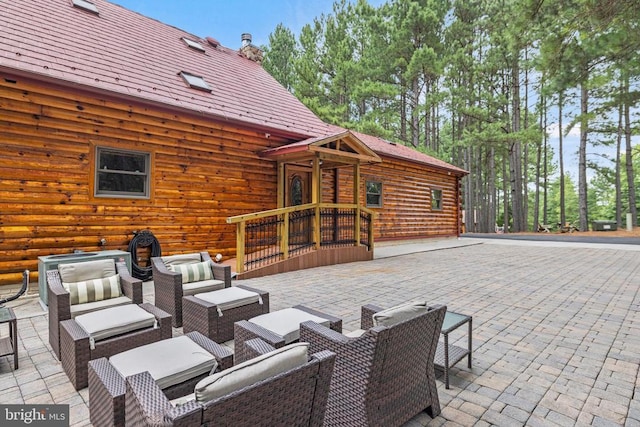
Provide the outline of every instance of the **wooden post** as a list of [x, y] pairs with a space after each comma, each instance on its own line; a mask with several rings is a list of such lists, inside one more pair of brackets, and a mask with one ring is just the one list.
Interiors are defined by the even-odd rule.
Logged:
[[355, 246], [360, 246], [360, 164], [359, 162], [354, 165], [354, 177], [353, 181], [354, 185], [353, 192], [354, 198], [353, 202], [355, 205], [355, 218], [354, 222], [355, 234]]
[[236, 266], [236, 272], [240, 273], [244, 272], [244, 266], [245, 250], [244, 252], [245, 244], [245, 227], [246, 223], [243, 221], [237, 223], [237, 238], [236, 259], [237, 257]]
[[315, 204], [314, 213], [314, 219], [313, 221], [314, 225], [313, 236], [316, 250], [320, 249], [321, 245], [321, 232], [320, 228], [321, 224], [320, 211], [320, 201], [321, 178], [320, 161], [318, 157], [314, 157], [312, 171], [312, 203]]
[[277, 165], [277, 208], [281, 208], [285, 206], [285, 188], [286, 182], [285, 167], [285, 163], [279, 161]]

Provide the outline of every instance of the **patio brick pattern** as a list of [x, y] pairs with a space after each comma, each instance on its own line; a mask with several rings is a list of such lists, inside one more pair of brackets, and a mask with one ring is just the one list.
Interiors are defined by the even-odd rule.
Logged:
[[[411, 252], [406, 254], [407, 245], [379, 246], [385, 257], [371, 261], [316, 268], [237, 282], [269, 292], [272, 311], [300, 304], [343, 318], [343, 330], [350, 331], [359, 327], [361, 305], [372, 304], [387, 307], [416, 298], [447, 305], [450, 310], [473, 316], [473, 366], [470, 371], [463, 362], [450, 370], [451, 389], [446, 391], [441, 374], [437, 382], [442, 414], [434, 419], [423, 413], [408, 422], [407, 426], [471, 425], [476, 426], [507, 426], [640, 425], [640, 258], [638, 245], [592, 245], [470, 239], [450, 239], [446, 244], [435, 241], [413, 242]], [[66, 403], [70, 405], [71, 426], [89, 425], [88, 390], [75, 391], [48, 345], [47, 320], [34, 297], [23, 297], [10, 303], [18, 317], [20, 368], [14, 372], [11, 358], [0, 358], [0, 403]], [[466, 332], [450, 335], [451, 342], [466, 345]], [[153, 302], [153, 285], [145, 283], [145, 301]], [[174, 329], [174, 336], [182, 333], [182, 329]]]

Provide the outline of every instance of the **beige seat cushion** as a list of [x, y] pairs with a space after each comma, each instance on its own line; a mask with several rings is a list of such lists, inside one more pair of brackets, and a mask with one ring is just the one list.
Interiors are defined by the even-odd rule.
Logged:
[[225, 285], [225, 281], [214, 279], [209, 280], [201, 281], [196, 282], [183, 283], [183, 296], [192, 295], [224, 289]]
[[373, 322], [374, 326], [385, 326], [390, 327], [401, 322], [408, 320], [429, 311], [429, 307], [425, 301], [414, 301], [412, 302], [404, 303], [378, 312], [373, 315]]
[[213, 372], [217, 366], [217, 360], [208, 352], [186, 336], [180, 336], [145, 345], [111, 356], [108, 360], [124, 378], [144, 371], [148, 371], [162, 390], [171, 386], [176, 385], [203, 374]]
[[193, 263], [202, 262], [202, 258], [200, 253], [189, 253], [187, 254], [180, 254], [168, 256], [161, 257], [161, 259], [165, 265], [165, 266], [176, 265], [189, 264]]
[[98, 301], [81, 304], [71, 305], [70, 307], [71, 317], [74, 318], [81, 315], [95, 311], [108, 308], [113, 307], [131, 304], [132, 300], [125, 296], [121, 296], [116, 298], [112, 298], [105, 300]]
[[118, 306], [92, 312], [75, 317], [75, 321], [85, 330], [90, 337], [91, 347], [94, 348], [94, 342], [140, 329], [157, 326], [156, 318], [150, 313], [134, 304], [127, 304], [129, 305]]
[[69, 283], [78, 282], [109, 277], [116, 274], [115, 261], [112, 259], [102, 259], [98, 260], [63, 264], [59, 264], [57, 268], [60, 274], [61, 280], [63, 282]]
[[265, 314], [249, 319], [249, 322], [253, 323], [273, 332], [283, 337], [286, 344], [299, 340], [300, 335], [300, 323], [307, 321], [313, 321], [328, 327], [330, 326], [330, 321], [298, 309], [292, 308], [285, 309]]
[[193, 295], [197, 298], [216, 305], [218, 310], [218, 314], [222, 316], [224, 310], [232, 309], [246, 305], [256, 303], [263, 304], [262, 299], [258, 293], [235, 287], [230, 287], [210, 292], [200, 293]]
[[308, 343], [295, 343], [246, 361], [226, 370], [214, 374], [198, 382], [195, 388], [196, 401], [203, 403], [225, 395], [253, 384], [259, 381], [267, 379], [305, 364], [308, 360]]
[[99, 301], [107, 299], [116, 298], [122, 295], [120, 284], [120, 278], [119, 273], [105, 278], [93, 279], [77, 282], [62, 282], [63, 287], [69, 292], [71, 305]]
[[357, 338], [363, 335], [367, 331], [360, 329], [356, 329], [356, 330], [344, 333], [343, 334], [344, 336], [352, 338]]

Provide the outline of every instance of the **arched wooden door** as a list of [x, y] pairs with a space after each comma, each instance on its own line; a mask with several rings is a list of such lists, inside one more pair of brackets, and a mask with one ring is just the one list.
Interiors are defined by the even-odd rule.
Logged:
[[[311, 202], [311, 169], [293, 166], [288, 166], [286, 174], [285, 201], [285, 206], [296, 206], [309, 203]], [[308, 246], [312, 243], [312, 212], [304, 210], [290, 214], [289, 233], [289, 244], [293, 246], [292, 250]]]

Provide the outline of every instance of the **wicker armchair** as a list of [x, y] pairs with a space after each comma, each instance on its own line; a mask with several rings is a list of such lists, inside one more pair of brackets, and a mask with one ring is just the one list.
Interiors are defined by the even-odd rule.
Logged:
[[[59, 271], [55, 269], [47, 271], [48, 312], [49, 330], [49, 342], [58, 360], [61, 360], [60, 343], [60, 322], [71, 319], [75, 316], [72, 309], [70, 294], [62, 285], [62, 279]], [[143, 303], [143, 296], [142, 281], [133, 278], [127, 268], [126, 263], [122, 262], [115, 262], [115, 268], [119, 276], [121, 290], [125, 298], [129, 300], [128, 303], [139, 304]], [[105, 308], [105, 304], [98, 303], [94, 303], [91, 309], [96, 310]], [[114, 302], [118, 304], [126, 303], [124, 297], [120, 302], [114, 299], [110, 302], [106, 302], [106, 306]], [[84, 313], [89, 310], [83, 310]]]
[[[127, 377], [125, 407], [127, 425], [136, 426], [184, 426], [215, 425], [241, 427], [266, 426], [322, 426], [327, 402], [327, 397], [335, 359], [335, 354], [328, 351], [322, 351], [311, 355], [307, 362], [294, 368], [205, 402], [191, 401], [175, 407], [159, 388], [149, 373], [145, 372]], [[249, 352], [255, 355], [263, 355], [275, 349], [257, 338], [246, 343]]]
[[[198, 254], [185, 254], [182, 256], [196, 255], [196, 262], [199, 257], [200, 262], [208, 262], [211, 269], [214, 280], [218, 285], [207, 284], [204, 282], [198, 282], [187, 284], [183, 283], [182, 274], [176, 271], [172, 271], [167, 267], [172, 261], [170, 260], [181, 256], [159, 257], [151, 257], [155, 297], [155, 305], [159, 308], [167, 312], [172, 315], [173, 327], [177, 328], [182, 326], [183, 319], [182, 312], [182, 298], [185, 296], [231, 286], [231, 270], [230, 266], [215, 264], [211, 259], [210, 255], [205, 251]], [[198, 287], [196, 283], [202, 283], [206, 286]]]
[[357, 426], [400, 426], [421, 412], [426, 410], [433, 418], [440, 413], [433, 362], [440, 332], [447, 306], [430, 307], [425, 313], [391, 326], [373, 326], [372, 315], [382, 309], [374, 306], [362, 306], [361, 322], [362, 334], [358, 337], [349, 337], [313, 322], [303, 322], [300, 327], [300, 341], [310, 343], [310, 351], [327, 350], [337, 353], [334, 374], [332, 378], [324, 425]]

